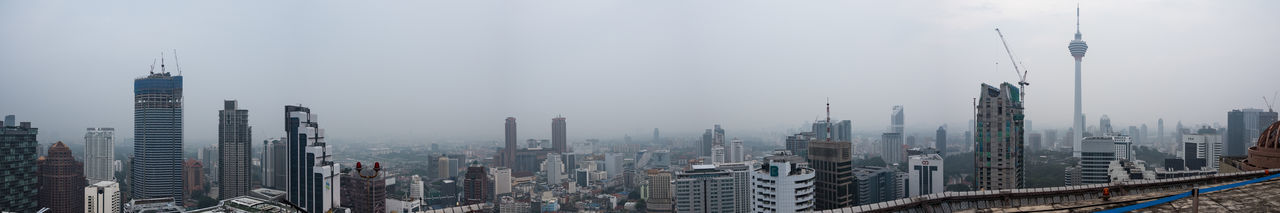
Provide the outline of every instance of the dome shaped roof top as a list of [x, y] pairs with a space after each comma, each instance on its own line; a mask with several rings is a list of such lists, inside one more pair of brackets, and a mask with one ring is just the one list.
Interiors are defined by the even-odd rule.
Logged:
[[1258, 136], [1258, 140], [1256, 144], [1257, 149], [1264, 150], [1275, 150], [1280, 149], [1280, 122], [1275, 122], [1261, 132], [1262, 133]]

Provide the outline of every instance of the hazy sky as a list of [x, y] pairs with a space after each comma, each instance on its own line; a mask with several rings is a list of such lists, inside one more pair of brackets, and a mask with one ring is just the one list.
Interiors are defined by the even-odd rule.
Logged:
[[[283, 104], [304, 104], [318, 114], [331, 139], [425, 141], [436, 139], [501, 139], [504, 117], [518, 117], [521, 138], [549, 138], [551, 117], [566, 116], [571, 140], [629, 134], [646, 141], [655, 126], [665, 133], [698, 133], [718, 122], [731, 132], [783, 131], [822, 115], [824, 98], [831, 97], [833, 118], [853, 120], [855, 131], [882, 131], [887, 126], [891, 105], [905, 105], [908, 129], [931, 130], [944, 123], [959, 128], [972, 117], [970, 103], [982, 84], [1017, 80], [993, 27], [1000, 27], [1030, 71], [1026, 113], [1037, 129], [1068, 127], [1072, 110], [1073, 63], [1066, 47], [1075, 30], [1075, 1], [423, 1], [389, 2], [246, 1], [136, 1], [124, 2], [0, 1], [0, 114], [14, 114], [40, 128], [42, 143], [64, 140], [81, 143], [85, 127], [116, 127], [118, 138], [132, 138], [132, 79], [145, 76], [160, 52], [177, 48], [185, 76], [185, 130], [188, 143], [216, 142], [216, 115], [223, 99], [238, 99], [249, 112], [255, 140], [282, 135]], [[1280, 41], [1280, 1], [1082, 1], [1081, 30], [1090, 47], [1084, 63], [1084, 110], [1093, 126], [1104, 113], [1119, 127], [1147, 123], [1154, 132], [1156, 118], [1165, 118], [1167, 125], [1224, 122], [1227, 110], [1244, 107], [1263, 108], [1261, 97], [1280, 89]]]

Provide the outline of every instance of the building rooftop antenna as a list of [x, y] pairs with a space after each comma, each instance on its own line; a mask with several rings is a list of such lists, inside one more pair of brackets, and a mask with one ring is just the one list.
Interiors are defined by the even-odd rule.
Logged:
[[831, 130], [832, 122], [831, 124], [830, 113], [830, 104], [829, 97], [827, 98], [826, 107], [826, 121], [827, 131], [826, 129], [827, 135], [827, 140], [829, 143], [834, 136]]

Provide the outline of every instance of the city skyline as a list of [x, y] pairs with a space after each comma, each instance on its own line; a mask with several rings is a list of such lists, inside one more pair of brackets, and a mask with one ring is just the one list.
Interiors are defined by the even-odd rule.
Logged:
[[[1071, 124], [1071, 61], [1063, 49], [1074, 30], [1076, 2], [949, 2], [934, 4], [879, 2], [822, 4], [605, 2], [503, 6], [473, 2], [441, 2], [385, 8], [377, 4], [320, 4], [303, 11], [285, 3], [243, 7], [234, 3], [76, 4], [53, 8], [45, 2], [6, 2], [0, 24], [10, 30], [1, 33], [0, 68], [11, 86], [41, 93], [7, 95], [0, 109], [42, 122], [41, 141], [78, 141], [84, 127], [115, 127], [121, 136], [133, 135], [124, 82], [143, 75], [161, 51], [179, 50], [184, 75], [190, 75], [186, 135], [190, 144], [216, 143], [216, 118], [210, 115], [222, 99], [239, 99], [254, 116], [269, 116], [280, 106], [299, 103], [325, 108], [337, 141], [364, 140], [414, 142], [459, 140], [502, 140], [488, 121], [511, 116], [540, 121], [561, 114], [574, 120], [575, 128], [568, 141], [646, 134], [653, 128], [665, 129], [669, 136], [696, 134], [707, 124], [720, 123], [743, 134], [799, 128], [810, 117], [820, 116], [811, 105], [778, 103], [817, 103], [828, 97], [838, 106], [836, 120], [852, 120], [855, 132], [878, 131], [889, 123], [881, 110], [899, 104], [912, 109], [912, 118], [905, 123], [909, 130], [943, 125], [962, 126], [969, 117], [970, 88], [978, 83], [1016, 82], [993, 28], [999, 26], [1029, 68], [1028, 118], [1042, 128], [1064, 128]], [[1084, 78], [1085, 115], [1111, 115], [1118, 126], [1154, 123], [1158, 117], [1190, 124], [1226, 122], [1222, 111], [1239, 108], [1263, 108], [1259, 97], [1278, 89], [1263, 83], [1280, 75], [1269, 68], [1280, 64], [1268, 57], [1278, 52], [1266, 42], [1280, 34], [1270, 23], [1278, 3], [1232, 4], [1221, 2], [1150, 3], [1081, 1], [1081, 26], [1097, 49], [1090, 51]], [[522, 138], [551, 138], [544, 125], [526, 125]], [[82, 102], [96, 103], [95, 110], [49, 110]], [[275, 131], [281, 124], [265, 118], [249, 124]], [[1226, 92], [1185, 86], [1232, 84]], [[281, 131], [255, 133], [254, 141], [281, 136]], [[816, 77], [838, 79], [839, 83], [802, 83]], [[339, 87], [306, 85], [312, 81], [342, 82]], [[388, 113], [402, 107], [418, 109], [419, 114]], [[51, 9], [72, 15], [42, 19]], [[314, 90], [307, 94], [271, 92], [297, 89]], [[220, 19], [225, 11], [244, 15], [235, 19]], [[1205, 100], [1188, 105], [1183, 97], [1199, 97]], [[221, 88], [228, 81], [242, 82], [236, 88]], [[698, 28], [685, 22], [718, 27]], [[897, 88], [887, 92], [865, 88]], [[299, 75], [306, 81], [289, 81]]]

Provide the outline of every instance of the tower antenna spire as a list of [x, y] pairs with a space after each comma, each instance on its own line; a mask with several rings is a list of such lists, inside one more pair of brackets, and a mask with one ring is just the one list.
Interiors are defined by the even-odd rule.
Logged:
[[1079, 2], [1077, 5], [1077, 33], [1081, 32], [1080, 31], [1080, 11]]
[[829, 143], [834, 136], [833, 132], [831, 130], [832, 122], [831, 124], [830, 113], [830, 106], [829, 97], [827, 98], [826, 107], [826, 116], [827, 136], [827, 140]]

